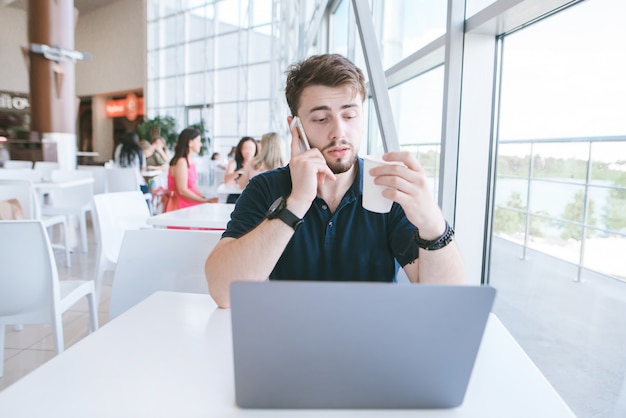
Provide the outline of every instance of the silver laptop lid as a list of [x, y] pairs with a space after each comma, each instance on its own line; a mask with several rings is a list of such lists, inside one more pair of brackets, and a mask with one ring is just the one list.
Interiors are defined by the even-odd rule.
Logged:
[[446, 408], [458, 406], [462, 403], [486, 323], [495, 295], [495, 289], [485, 286], [450, 286], [339, 282], [308, 282], [286, 281], [256, 283], [238, 282], [231, 285], [231, 306], [236, 399], [238, 406], [246, 408]]

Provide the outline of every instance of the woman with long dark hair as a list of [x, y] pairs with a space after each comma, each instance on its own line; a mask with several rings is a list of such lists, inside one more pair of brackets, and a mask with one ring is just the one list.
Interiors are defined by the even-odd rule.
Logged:
[[142, 175], [142, 171], [146, 171], [147, 167], [145, 155], [140, 145], [138, 133], [132, 132], [127, 132], [123, 137], [120, 143], [116, 148], [114, 154], [114, 160], [117, 166], [125, 168], [129, 168], [133, 167], [137, 169], [137, 181], [140, 188], [144, 193], [148, 193], [149, 189]]
[[175, 152], [174, 156], [170, 162], [168, 177], [168, 189], [175, 190], [178, 202], [178, 208], [182, 208], [197, 205], [203, 203], [215, 202], [217, 198], [206, 198], [197, 190], [197, 174], [196, 167], [191, 157], [195, 154], [199, 153], [202, 146], [200, 132], [192, 128], [186, 128], [180, 134], [175, 148]]
[[258, 149], [256, 139], [247, 136], [240, 139], [235, 149], [235, 157], [233, 160], [229, 161], [224, 178], [224, 183], [228, 183], [238, 178], [243, 174], [243, 170], [250, 161], [257, 155]]
[[[258, 148], [256, 140], [251, 137], [246, 136], [241, 139], [236, 147], [234, 160], [229, 161], [224, 177], [224, 183], [234, 182], [238, 184], [238, 182], [242, 177], [246, 168], [257, 154], [258, 152]], [[229, 194], [227, 198], [227, 203], [235, 203], [239, 196], [239, 194]]]

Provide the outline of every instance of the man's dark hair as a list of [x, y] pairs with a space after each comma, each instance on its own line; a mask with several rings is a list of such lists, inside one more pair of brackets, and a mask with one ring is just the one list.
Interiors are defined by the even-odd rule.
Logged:
[[315, 55], [308, 58], [301, 62], [293, 64], [289, 67], [286, 73], [287, 77], [285, 91], [286, 99], [292, 115], [296, 116], [300, 98], [304, 89], [309, 86], [316, 85], [320, 85], [330, 87], [336, 87], [346, 85], [350, 85], [353, 89], [355, 97], [359, 92], [365, 101], [367, 94], [363, 72], [353, 63], [342, 55], [336, 54], [324, 54], [322, 55]]

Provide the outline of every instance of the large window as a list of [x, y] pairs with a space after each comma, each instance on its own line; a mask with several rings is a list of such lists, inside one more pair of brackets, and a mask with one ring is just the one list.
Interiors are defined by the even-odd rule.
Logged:
[[183, 129], [188, 116], [184, 109], [195, 108], [203, 109], [201, 114], [211, 140], [210, 148], [226, 155], [242, 136], [258, 137], [269, 131], [287, 132], [285, 125], [286, 106], [282, 89], [282, 73], [288, 62], [295, 59], [293, 52], [281, 46], [286, 42], [280, 14], [283, 0], [197, 0], [185, 2], [173, 1], [166, 2], [148, 0], [148, 70], [147, 107], [148, 117], [174, 115], [179, 129]]
[[503, 38], [498, 139], [490, 281], [499, 291], [496, 312], [578, 416], [611, 416], [625, 382], [626, 360], [622, 348], [626, 342], [626, 208], [626, 55], [626, 29], [620, 19], [626, 12], [626, 3], [619, 0], [591, 0], [580, 3]]

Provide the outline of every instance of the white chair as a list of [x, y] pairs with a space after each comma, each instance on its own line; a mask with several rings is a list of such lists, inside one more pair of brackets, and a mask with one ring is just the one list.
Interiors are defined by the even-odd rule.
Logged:
[[[55, 215], [76, 216], [79, 222], [83, 252], [88, 252], [87, 229], [87, 213], [92, 211], [93, 186], [92, 182], [65, 188], [59, 188], [50, 193], [50, 202], [46, 202], [42, 207], [42, 213], [44, 216]], [[71, 170], [51, 170], [51, 182], [63, 182], [88, 178], [92, 178], [91, 172], [87, 171]]]
[[[123, 168], [115, 166], [117, 167], [109, 167], [105, 169], [106, 183], [106, 189], [107, 193], [115, 192], [134, 191], [138, 190], [140, 182], [139, 174], [136, 168], [132, 167]], [[143, 193], [144, 199], [149, 208], [152, 214], [152, 193]]]
[[213, 165], [210, 156], [196, 156], [194, 159], [194, 163], [196, 167], [197, 176], [197, 180], [196, 185], [198, 189], [203, 195], [208, 196], [213, 195], [215, 189], [212, 186]]
[[104, 193], [106, 192], [106, 175], [104, 166], [90, 165], [78, 165], [77, 168], [79, 170], [83, 170], [91, 172], [94, 179], [94, 183], [93, 190], [94, 195]]
[[52, 171], [60, 169], [58, 162], [46, 161], [35, 161], [33, 169], [40, 173], [40, 179], [51, 180]]
[[94, 332], [98, 327], [94, 282], [90, 280], [59, 280], [57, 267], [43, 222], [36, 220], [24, 220], [20, 221], [0, 221], [0, 263], [2, 270], [0, 277], [0, 350], [0, 378], [3, 374], [5, 325], [46, 323], [52, 325], [54, 335], [56, 354], [61, 353], [64, 349], [62, 314], [83, 297], [88, 297], [90, 318], [89, 323], [90, 332]]
[[53, 247], [58, 247], [64, 249], [66, 258], [66, 266], [71, 267], [70, 247], [67, 242], [68, 232], [68, 226], [67, 219], [64, 215], [43, 216], [41, 212], [41, 204], [37, 193], [29, 180], [8, 180], [0, 179], [0, 200], [5, 200], [13, 198], [17, 199], [22, 207], [24, 218], [34, 220], [42, 220], [47, 229], [59, 224], [62, 228], [62, 232], [64, 243], [63, 245], [53, 244]]
[[155, 229], [128, 230], [124, 236], [113, 281], [109, 315], [111, 320], [157, 291], [172, 291], [208, 294], [208, 288], [204, 270], [205, 260], [221, 237], [221, 231], [191, 231], [154, 228]]
[[8, 160], [4, 162], [4, 166], [2, 166], [6, 169], [32, 169], [33, 167], [33, 162], [31, 161], [15, 160]]
[[33, 169], [17, 168], [15, 169], [0, 169], [0, 179], [15, 179], [35, 181], [41, 181], [42, 179], [41, 174]]
[[114, 271], [117, 263], [120, 249], [125, 231], [133, 229], [148, 228], [146, 221], [151, 216], [141, 191], [136, 190], [128, 192], [106, 193], [93, 196], [94, 215], [96, 232], [100, 236], [99, 255], [96, 276], [96, 293], [99, 299], [101, 289], [106, 271]]
[[107, 193], [115, 192], [134, 191], [139, 190], [139, 183], [137, 169], [132, 167], [127, 168], [115, 167], [105, 168], [106, 188]]

